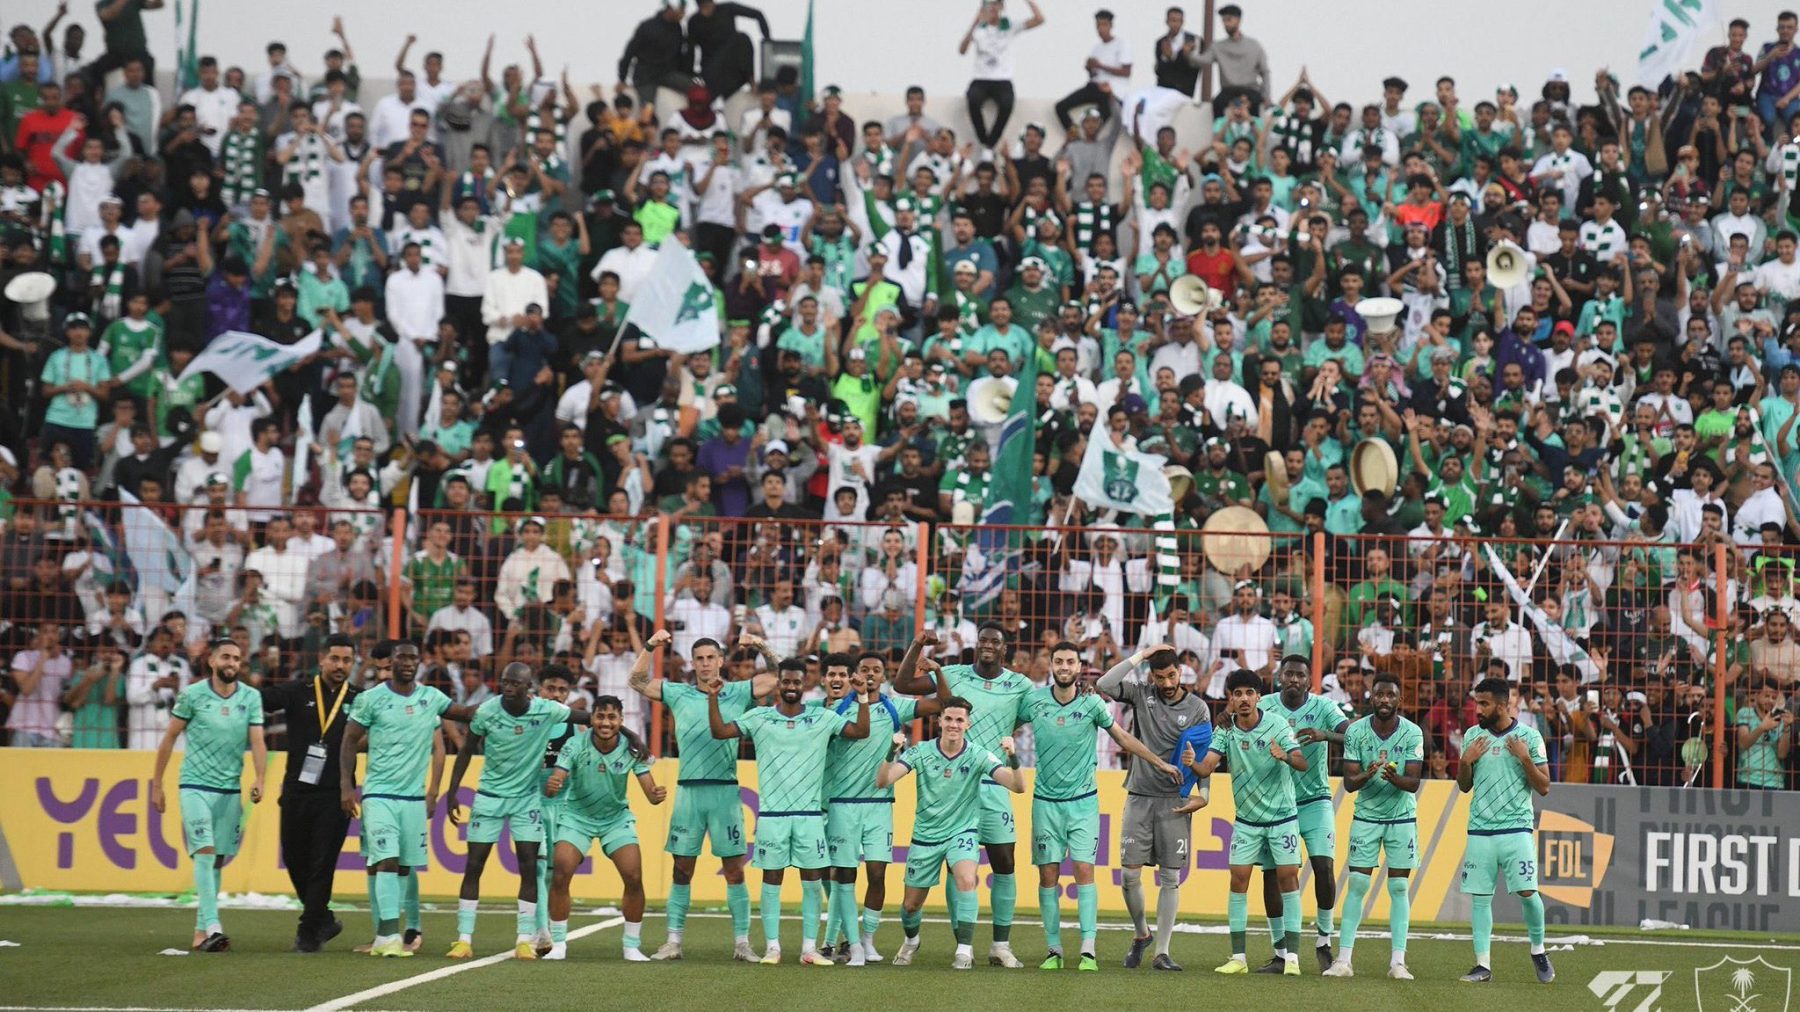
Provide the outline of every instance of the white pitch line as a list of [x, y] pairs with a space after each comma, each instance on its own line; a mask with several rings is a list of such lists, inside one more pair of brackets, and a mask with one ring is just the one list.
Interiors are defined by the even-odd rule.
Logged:
[[[1608, 935], [1571, 935], [1559, 936], [1547, 934], [1544, 944], [1599, 948], [1612, 945], [1636, 945], [1681, 948], [1726, 949], [1740, 950], [1752, 945], [1761, 951], [1783, 951], [1800, 952], [1800, 944], [1786, 944], [1746, 940], [1737, 942], [1713, 941], [1682, 942], [1660, 939], [1636, 938]], [[1222, 926], [1197, 924], [1185, 925], [1177, 924], [1176, 934], [1201, 935], [1227, 935], [1229, 930]], [[1438, 932], [1408, 934], [1411, 941], [1472, 941], [1472, 935]], [[1359, 940], [1386, 938], [1388, 933], [1383, 928], [1371, 928], [1358, 933]], [[1131, 924], [1102, 922], [1096, 926], [1103, 931], [1135, 930]], [[688, 918], [726, 918], [730, 913], [689, 911]], [[1492, 937], [1495, 942], [1527, 942], [1527, 937], [1496, 934]], [[949, 918], [925, 917], [922, 923], [949, 924]], [[1064, 927], [1072, 927], [1077, 922], [1065, 921]]]
[[[494, 965], [515, 958], [510, 950], [464, 963], [442, 967], [410, 977], [373, 987], [311, 1007], [305, 1012], [339, 1012], [378, 998], [479, 968]], [[568, 940], [573, 941], [626, 923], [621, 916], [590, 924], [569, 933]]]

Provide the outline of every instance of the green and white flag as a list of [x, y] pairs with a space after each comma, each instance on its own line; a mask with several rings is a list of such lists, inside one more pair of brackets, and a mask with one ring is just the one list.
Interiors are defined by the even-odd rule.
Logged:
[[1667, 76], [1679, 77], [1684, 69], [1700, 61], [1688, 58], [1695, 46], [1715, 31], [1719, 20], [1719, 0], [1653, 0], [1652, 14], [1637, 62], [1637, 83], [1654, 90]]
[[671, 238], [663, 244], [650, 270], [639, 285], [623, 323], [633, 325], [655, 341], [657, 347], [683, 354], [699, 352], [717, 346], [721, 340], [718, 294], [688, 247]]
[[190, 363], [178, 378], [178, 382], [198, 373], [210, 372], [242, 395], [249, 396], [262, 384], [296, 363], [318, 352], [322, 343], [321, 331], [316, 330], [292, 345], [282, 345], [254, 333], [226, 331], [214, 338]]
[[1169, 514], [1173, 511], [1172, 488], [1162, 469], [1166, 462], [1163, 456], [1118, 449], [1112, 444], [1103, 421], [1099, 421], [1090, 439], [1074, 486], [1074, 495], [1095, 509], [1112, 509], [1149, 516]]

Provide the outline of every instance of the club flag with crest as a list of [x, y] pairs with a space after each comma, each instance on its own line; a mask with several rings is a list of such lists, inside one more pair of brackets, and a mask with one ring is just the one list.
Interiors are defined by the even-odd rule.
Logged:
[[1097, 510], [1110, 509], [1143, 515], [1152, 519], [1157, 566], [1156, 590], [1152, 602], [1156, 615], [1167, 614], [1170, 599], [1179, 583], [1179, 557], [1176, 544], [1172, 487], [1163, 470], [1166, 461], [1163, 457], [1115, 447], [1102, 428], [1103, 422], [1096, 422], [1096, 435], [1090, 437], [1074, 487], [1074, 496]]
[[1695, 48], [1716, 31], [1720, 17], [1720, 6], [1717, 0], [1654, 0], [1644, 40], [1637, 59], [1637, 83], [1654, 90], [1667, 78], [1680, 76], [1684, 69], [1700, 62]]
[[319, 351], [323, 340], [321, 331], [315, 330], [299, 341], [290, 345], [277, 343], [254, 333], [227, 330], [211, 340], [202, 352], [195, 357], [177, 378], [178, 382], [200, 373], [211, 373], [240, 394], [249, 396], [266, 381]]
[[623, 323], [634, 325], [660, 348], [683, 354], [701, 352], [721, 343], [719, 296], [690, 249], [672, 238], [663, 243], [656, 259], [638, 287]]
[[1032, 524], [1033, 467], [1036, 444], [1036, 356], [1029, 354], [1025, 356], [1013, 399], [1001, 427], [991, 469], [992, 479], [980, 525], [971, 540], [958, 587], [966, 606], [978, 610], [994, 602], [1022, 562], [1028, 533], [1022, 525]]

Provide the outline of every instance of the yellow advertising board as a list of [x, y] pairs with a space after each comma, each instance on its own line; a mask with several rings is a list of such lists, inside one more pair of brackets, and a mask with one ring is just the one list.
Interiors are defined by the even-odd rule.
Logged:
[[[172, 772], [167, 784], [171, 804], [160, 816], [149, 807], [148, 792], [154, 757], [149, 752], [0, 749], [0, 842], [10, 854], [24, 886], [39, 889], [99, 892], [179, 892], [191, 889], [191, 869], [182, 845]], [[1436, 919], [1455, 883], [1464, 847], [1467, 805], [1451, 781], [1426, 781], [1418, 798], [1419, 868], [1414, 874], [1412, 917], [1422, 922]], [[1215, 777], [1211, 805], [1193, 816], [1192, 864], [1185, 871], [1180, 908], [1185, 915], [1225, 915], [1233, 808], [1227, 777]], [[222, 888], [228, 892], [288, 893], [292, 890], [280, 857], [278, 794], [284, 755], [271, 756], [269, 798], [246, 813], [241, 851], [222, 871]], [[1101, 819], [1099, 880], [1102, 910], [1124, 910], [1117, 884], [1120, 821], [1125, 800], [1122, 772], [1099, 773]], [[425, 895], [450, 896], [458, 890], [466, 856], [464, 828], [449, 823], [441, 804], [429, 821], [430, 866], [420, 884]], [[671, 861], [663, 850], [672, 800], [653, 807], [634, 787], [630, 790], [643, 852], [646, 889], [653, 904], [667, 896]], [[583, 901], [617, 901], [620, 886], [609, 862], [592, 856], [574, 880], [574, 896]], [[890, 896], [898, 897], [913, 809], [912, 779], [902, 782], [895, 807], [894, 860], [888, 871]], [[483, 876], [483, 894], [498, 899], [516, 893], [514, 859], [505, 841]], [[348, 900], [364, 896], [356, 823], [339, 862], [338, 894]], [[710, 857], [703, 856], [692, 899], [700, 904], [725, 902], [725, 885]], [[1334, 781], [1338, 869], [1341, 881], [1352, 816], [1351, 801]], [[746, 828], [753, 842], [757, 797], [754, 763], [740, 763]], [[1020, 864], [1029, 858], [1030, 796], [1014, 795]], [[654, 767], [658, 783], [674, 786], [679, 763], [665, 759]], [[1386, 892], [1376, 881], [1369, 916], [1386, 919]], [[1020, 889], [1021, 909], [1034, 910], [1035, 889]], [[799, 898], [798, 876], [788, 876], [787, 891]], [[464, 787], [465, 808], [472, 799], [473, 771]], [[1313, 908], [1313, 889], [1302, 889], [1309, 916]], [[1073, 899], [1072, 877], [1063, 881]]]

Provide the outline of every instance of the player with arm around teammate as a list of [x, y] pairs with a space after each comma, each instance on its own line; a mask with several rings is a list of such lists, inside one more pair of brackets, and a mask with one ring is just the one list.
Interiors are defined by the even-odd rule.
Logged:
[[1103, 730], [1125, 751], [1179, 785], [1180, 771], [1116, 723], [1103, 697], [1082, 691], [1079, 684], [1083, 668], [1080, 648], [1066, 640], [1052, 647], [1050, 662], [1051, 684], [1029, 692], [1021, 709], [1024, 721], [1032, 725], [1037, 746], [1031, 821], [1033, 862], [1040, 870], [1039, 907], [1048, 952], [1039, 969], [1059, 970], [1064, 967], [1060, 918], [1060, 870], [1063, 859], [1072, 861], [1077, 890], [1081, 942], [1079, 970], [1097, 972], [1097, 889], [1094, 879], [1100, 824], [1096, 777], [1098, 763], [1097, 730]]
[[1389, 671], [1376, 674], [1371, 685], [1372, 714], [1351, 724], [1344, 734], [1343, 787], [1355, 797], [1348, 862], [1349, 876], [1345, 897], [1339, 950], [1324, 976], [1353, 977], [1352, 953], [1365, 899], [1375, 869], [1385, 855], [1387, 867], [1392, 951], [1388, 977], [1401, 980], [1414, 979], [1404, 963], [1410, 917], [1410, 873], [1417, 865], [1417, 795], [1424, 766], [1423, 733], [1417, 724], [1400, 715], [1401, 687], [1398, 677]]

